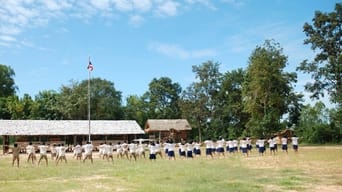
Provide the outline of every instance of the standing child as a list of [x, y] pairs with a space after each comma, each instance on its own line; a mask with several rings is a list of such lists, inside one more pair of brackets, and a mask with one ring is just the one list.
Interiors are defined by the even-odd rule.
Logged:
[[93, 144], [92, 146], [91, 142], [88, 141], [86, 144], [86, 145], [83, 146], [84, 150], [84, 156], [83, 163], [84, 163], [86, 159], [90, 159], [92, 164], [93, 162], [92, 154], [93, 148]]
[[155, 162], [156, 158], [156, 150], [155, 143], [153, 142], [151, 142], [149, 146], [149, 158], [152, 162], [153, 159]]
[[40, 153], [40, 158], [38, 162], [38, 166], [43, 158], [44, 160], [45, 158], [46, 164], [47, 167], [48, 163], [47, 152], [48, 146], [45, 145], [45, 143], [41, 143], [43, 144], [38, 146]]
[[292, 141], [292, 145], [295, 152], [298, 152], [298, 138], [295, 134], [291, 139]]
[[17, 143], [14, 143], [14, 147], [12, 149], [12, 156], [13, 156], [12, 161], [12, 165], [13, 167], [16, 160], [17, 163], [17, 167], [19, 167], [19, 163], [20, 159], [19, 156], [20, 152], [20, 148], [18, 147]]
[[282, 150], [287, 152], [285, 153], [288, 153], [287, 139], [286, 137], [282, 137], [281, 141], [282, 145]]
[[265, 141], [262, 137], [261, 139], [257, 140], [258, 149], [259, 151], [259, 155], [263, 156], [263, 155], [265, 151]]
[[32, 142], [31, 141], [27, 147], [26, 146], [26, 151], [28, 155], [27, 163], [28, 161], [29, 163], [30, 159], [33, 165], [35, 160], [36, 159], [35, 154], [35, 149], [33, 145], [32, 146]]

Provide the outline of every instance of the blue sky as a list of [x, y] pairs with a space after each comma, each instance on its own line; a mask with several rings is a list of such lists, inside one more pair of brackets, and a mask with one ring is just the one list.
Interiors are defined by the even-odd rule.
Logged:
[[[184, 89], [196, 80], [192, 69], [192, 65], [198, 65], [209, 60], [221, 63], [220, 71], [224, 73], [229, 70], [247, 67], [248, 58], [257, 45], [262, 45], [266, 39], [273, 39], [280, 44], [288, 58], [288, 65], [286, 70], [293, 72], [300, 62], [305, 59], [312, 59], [313, 53], [309, 46], [304, 46], [302, 41], [306, 38], [301, 26], [306, 22], [311, 23], [315, 11], [332, 12], [337, 1], [328, 0], [195, 0], [73, 0], [0, 0], [0, 63], [11, 66], [15, 72], [15, 82], [19, 89], [18, 93], [19, 97], [26, 93], [33, 97], [43, 90], [58, 90], [63, 85], [70, 85], [70, 80], [80, 81], [88, 79], [87, 63], [89, 55], [94, 66], [92, 77], [98, 77], [113, 82], [116, 89], [122, 92], [123, 100], [129, 95], [141, 95], [148, 90], [148, 85], [153, 78], [168, 77], [174, 82], [178, 82]], [[305, 82], [310, 81], [310, 77], [299, 73], [296, 90], [302, 93]]]

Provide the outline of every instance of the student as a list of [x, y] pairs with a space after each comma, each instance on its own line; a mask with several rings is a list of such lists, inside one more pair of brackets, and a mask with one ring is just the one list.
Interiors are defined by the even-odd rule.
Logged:
[[131, 158], [133, 157], [136, 162], [136, 154], [137, 148], [137, 144], [136, 144], [132, 142], [128, 145], [129, 152], [130, 156], [129, 154], [129, 160], [133, 159]]
[[201, 144], [200, 143], [196, 141], [196, 142], [193, 143], [194, 148], [194, 152], [195, 156], [200, 156], [201, 154]]
[[42, 159], [45, 159], [46, 165], [47, 167], [48, 163], [47, 153], [48, 145], [47, 147], [43, 141], [42, 145], [40, 145], [38, 146], [40, 153], [40, 157], [38, 163], [38, 167]]
[[145, 146], [144, 145], [146, 144], [140, 143], [139, 143], [137, 147], [137, 151], [136, 152], [138, 157], [140, 158], [144, 157], [142, 158], [145, 158]]
[[92, 156], [93, 146], [89, 140], [83, 147], [84, 151], [84, 156], [83, 163], [84, 163], [86, 159], [90, 159], [90, 160], [93, 165], [93, 160]]
[[234, 143], [232, 139], [230, 139], [228, 140], [226, 146], [227, 144], [227, 151], [229, 151], [229, 155], [230, 154], [235, 152], [234, 145]]
[[186, 157], [189, 158], [193, 158], [193, 145], [191, 141], [187, 143], [186, 144]]
[[99, 152], [99, 156], [100, 158], [103, 157], [104, 153], [104, 150], [106, 143], [100, 143], [99, 147], [98, 145]]
[[26, 145], [26, 151], [28, 155], [27, 161], [28, 163], [31, 159], [31, 161], [33, 165], [36, 158], [35, 153], [35, 149], [33, 145], [32, 146], [32, 142], [31, 141], [27, 147]]
[[124, 141], [121, 145], [122, 152], [121, 150], [122, 155], [120, 156], [124, 157], [122, 156], [126, 156], [127, 159], [129, 159], [129, 154], [128, 156], [129, 151], [127, 150], [129, 150], [129, 146], [128, 146], [127, 142]]
[[65, 155], [67, 148], [63, 145], [65, 144], [59, 144], [59, 145], [57, 149], [58, 156], [56, 161], [56, 165], [58, 165], [59, 161], [65, 160], [63, 161], [66, 163], [67, 163], [66, 154]]
[[102, 160], [103, 159], [106, 159], [108, 161], [109, 160], [108, 157], [109, 150], [110, 150], [108, 146], [110, 146], [106, 144], [106, 142], [102, 144], [101, 145], [100, 149], [102, 152], [101, 153], [103, 154], [98, 156], [101, 158], [102, 155]]
[[168, 150], [168, 156], [171, 161], [171, 159], [175, 160], [175, 151], [174, 153], [175, 147], [175, 142], [174, 144], [173, 140], [170, 140], [168, 144], [168, 148], [167, 146]]
[[50, 147], [51, 155], [51, 160], [55, 160], [55, 159], [57, 155], [56, 144], [52, 144]]
[[287, 154], [288, 152], [287, 139], [286, 137], [282, 137], [281, 141], [282, 145], [282, 151], [286, 151]]
[[107, 155], [107, 160], [108, 162], [110, 158], [113, 163], [113, 153], [114, 147], [111, 142], [107, 145], [106, 146], [105, 151]]
[[220, 156], [223, 155], [221, 156], [225, 156], [225, 152], [224, 147], [225, 140], [222, 138], [221, 138], [215, 143], [217, 144], [216, 149], [217, 154]]
[[162, 151], [162, 147], [159, 141], [158, 140], [155, 144], [154, 142], [156, 149], [156, 157], [158, 155], [162, 158], [163, 158]]
[[74, 157], [76, 157], [76, 160], [81, 160], [82, 158], [82, 148], [81, 143], [80, 143], [76, 145], [73, 150], [74, 152]]
[[186, 157], [186, 148], [185, 150], [186, 147], [184, 142], [183, 141], [179, 143], [178, 142], [179, 150], [179, 155], [181, 159], [182, 157], [182, 159]]
[[248, 158], [248, 155], [247, 142], [245, 138], [241, 140], [240, 141], [240, 145], [242, 153], [242, 154], [247, 156]]
[[117, 155], [117, 160], [119, 157], [122, 158], [122, 154], [123, 148], [122, 150], [121, 144], [119, 141], [115, 146], [116, 151]]
[[275, 155], [275, 140], [272, 138], [271, 138], [267, 141], [269, 144], [270, 154], [273, 155], [271, 154]]
[[17, 167], [19, 167], [19, 163], [20, 159], [19, 157], [20, 151], [20, 146], [19, 148], [17, 143], [14, 143], [14, 147], [12, 149], [12, 158], [13, 156], [12, 161], [12, 166], [14, 166], [14, 163], [17, 162]]
[[261, 139], [257, 140], [257, 143], [259, 151], [259, 155], [263, 156], [263, 155], [265, 151], [265, 141], [262, 137]]
[[291, 139], [292, 141], [292, 145], [295, 152], [298, 152], [298, 138], [295, 134]]
[[149, 158], [151, 161], [155, 161], [156, 159], [156, 150], [157, 150], [154, 142], [151, 142], [149, 145]]
[[204, 143], [206, 147], [206, 157], [211, 156], [209, 157], [213, 158], [212, 150], [213, 142], [209, 137], [208, 139], [204, 141]]

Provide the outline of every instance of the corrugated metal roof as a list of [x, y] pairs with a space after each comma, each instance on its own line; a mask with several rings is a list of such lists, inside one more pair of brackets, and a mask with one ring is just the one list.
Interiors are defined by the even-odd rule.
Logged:
[[[0, 120], [0, 135], [85, 135], [89, 134], [88, 120]], [[115, 135], [138, 134], [144, 134], [144, 132], [135, 120], [92, 120], [90, 124], [91, 130], [91, 135]]]
[[186, 119], [148, 119], [145, 125], [145, 132], [154, 131], [168, 131], [172, 129], [178, 130], [191, 130], [191, 126], [190, 125]]

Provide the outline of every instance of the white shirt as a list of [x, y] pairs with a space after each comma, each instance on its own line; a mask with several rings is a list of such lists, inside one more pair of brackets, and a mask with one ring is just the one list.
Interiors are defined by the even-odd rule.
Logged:
[[283, 145], [287, 145], [287, 138], [283, 137], [281, 140], [282, 144]]
[[274, 140], [273, 139], [269, 139], [268, 141], [270, 149], [272, 146], [272, 149], [275, 145]]
[[28, 154], [34, 154], [35, 151], [34, 146], [30, 145], [29, 144], [26, 148], [27, 155]]
[[129, 152], [132, 153], [136, 153], [137, 147], [138, 146], [134, 143], [132, 143], [128, 145], [129, 149]]
[[79, 154], [82, 153], [82, 147], [80, 145], [76, 145], [74, 149], [75, 154]]
[[175, 147], [175, 144], [173, 143], [169, 143], [168, 146], [168, 151], [174, 151]]
[[149, 145], [149, 148], [150, 154], [156, 154], [156, 150], [157, 150], [155, 145]]
[[92, 154], [93, 146], [92, 144], [87, 144], [83, 146], [83, 147], [85, 151], [85, 155], [89, 155]]
[[292, 144], [294, 145], [298, 145], [298, 137], [292, 137]]
[[206, 148], [212, 148], [213, 143], [214, 142], [210, 140], [206, 140], [207, 141], [204, 141], [205, 146], [206, 144]]
[[259, 146], [260, 147], [264, 147], [265, 143], [264, 145], [265, 140], [261, 139], [257, 140], [257, 142]]
[[61, 156], [65, 156], [66, 148], [64, 146], [60, 146], [59, 148], [58, 146], [58, 155]]
[[217, 143], [217, 148], [223, 148], [224, 144], [224, 140], [218, 140]]
[[45, 155], [47, 154], [47, 149], [48, 147], [44, 145], [41, 145], [39, 146], [40, 154]]
[[186, 146], [187, 151], [192, 151], [193, 149], [193, 145], [191, 143], [187, 143]]
[[240, 140], [240, 146], [243, 148], [247, 148], [247, 141], [245, 140]]

